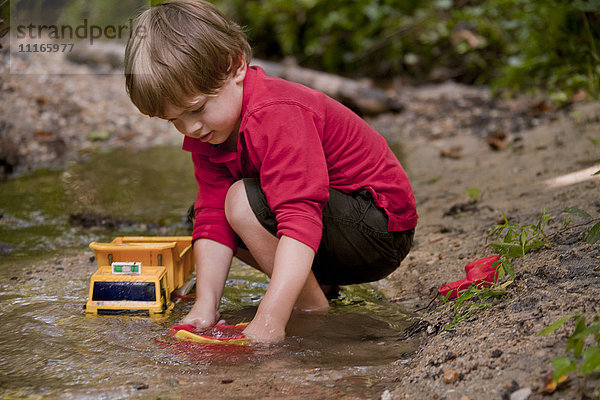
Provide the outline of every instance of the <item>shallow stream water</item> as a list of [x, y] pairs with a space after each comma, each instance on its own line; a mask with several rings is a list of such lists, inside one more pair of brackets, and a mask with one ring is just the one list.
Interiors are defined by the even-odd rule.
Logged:
[[[324, 316], [293, 315], [284, 345], [269, 347], [216, 346], [177, 341], [167, 331], [191, 309], [193, 299], [180, 300], [170, 314], [155, 318], [141, 315], [86, 316], [82, 307], [87, 298], [89, 278], [96, 268], [92, 252], [85, 246], [92, 241], [109, 241], [115, 236], [189, 234], [189, 228], [183, 216], [196, 195], [188, 156], [178, 149], [153, 149], [135, 153], [116, 151], [92, 156], [84, 163], [74, 164], [65, 171], [40, 172], [0, 185], [0, 241], [4, 243], [6, 254], [0, 256], [0, 395], [4, 399], [42, 398], [90, 399], [159, 398], [163, 399], [230, 398], [377, 398], [393, 383], [395, 366], [404, 362], [414, 350], [414, 344], [403, 340], [404, 331], [410, 323], [403, 312], [379, 294], [375, 285], [358, 285], [344, 288], [339, 299], [331, 301], [332, 310]], [[221, 307], [222, 317], [229, 323], [250, 321], [268, 284], [261, 274], [235, 260], [228, 280]], [[91, 215], [116, 218], [113, 222], [84, 227], [73, 215]]]

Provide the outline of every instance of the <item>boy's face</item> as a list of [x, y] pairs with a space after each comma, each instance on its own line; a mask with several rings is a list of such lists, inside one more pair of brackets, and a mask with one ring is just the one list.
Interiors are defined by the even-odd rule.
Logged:
[[237, 137], [241, 116], [243, 93], [243, 82], [246, 71], [246, 65], [244, 61], [241, 66], [230, 76], [216, 94], [212, 95], [199, 94], [190, 98], [183, 99], [191, 106], [183, 108], [175, 106], [167, 101], [165, 105], [165, 114], [164, 118], [173, 123], [176, 129], [183, 134], [190, 137], [197, 138], [204, 142], [208, 142], [212, 144], [221, 144], [227, 141], [234, 131]]

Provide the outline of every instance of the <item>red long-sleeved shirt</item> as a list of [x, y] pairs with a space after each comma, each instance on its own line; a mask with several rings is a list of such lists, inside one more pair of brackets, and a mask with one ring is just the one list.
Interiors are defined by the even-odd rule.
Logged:
[[228, 246], [236, 252], [236, 236], [226, 220], [224, 212], [224, 199], [231, 184], [244, 177], [258, 177], [269, 205], [275, 214], [278, 224], [278, 237], [285, 235], [300, 241], [317, 251], [322, 233], [322, 209], [327, 201], [329, 186], [347, 193], [365, 188], [371, 193], [376, 205], [385, 209], [389, 219], [388, 231], [410, 230], [416, 226], [417, 216], [413, 192], [405, 172], [383, 138], [364, 121], [343, 105], [321, 93], [298, 84], [266, 76], [263, 70], [257, 67], [249, 67], [244, 82], [240, 133], [236, 152], [231, 152], [190, 137], [185, 137], [183, 149], [191, 152], [199, 188], [195, 205], [196, 217], [192, 238], [208, 238]]

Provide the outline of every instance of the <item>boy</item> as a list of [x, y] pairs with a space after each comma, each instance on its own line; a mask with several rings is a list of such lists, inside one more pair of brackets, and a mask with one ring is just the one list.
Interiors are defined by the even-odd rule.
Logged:
[[208, 328], [219, 321], [219, 304], [233, 255], [266, 273], [270, 278], [269, 287], [253, 319], [243, 333], [251, 342], [274, 343], [282, 340], [292, 311], [321, 312], [328, 310], [327, 295], [339, 285], [375, 281], [388, 275], [397, 268], [410, 249], [417, 220], [414, 197], [406, 174], [382, 137], [346, 107], [318, 92], [294, 83], [267, 77], [259, 67], [249, 67], [251, 49], [241, 28], [227, 19], [211, 4], [200, 0], [171, 0], [143, 12], [136, 21], [136, 28], [127, 45], [125, 60], [126, 85], [130, 98], [143, 114], [169, 120], [184, 136], [183, 149], [191, 152], [198, 186], [193, 234], [197, 273], [195, 305], [181, 323], [193, 324], [198, 329]]

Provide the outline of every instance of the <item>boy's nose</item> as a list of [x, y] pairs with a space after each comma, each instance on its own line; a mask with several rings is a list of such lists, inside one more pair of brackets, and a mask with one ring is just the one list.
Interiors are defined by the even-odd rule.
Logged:
[[201, 122], [197, 120], [188, 119], [188, 120], [183, 121], [180, 131], [185, 135], [191, 135], [201, 130], [202, 126]]

